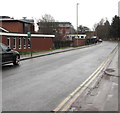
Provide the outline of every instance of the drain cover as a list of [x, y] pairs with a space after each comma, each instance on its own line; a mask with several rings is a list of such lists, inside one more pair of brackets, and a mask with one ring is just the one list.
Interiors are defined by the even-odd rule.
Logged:
[[114, 72], [115, 70], [111, 68], [109, 68], [104, 71], [108, 72]]
[[105, 70], [104, 73], [110, 76], [116, 76], [115, 73], [115, 69], [109, 68]]

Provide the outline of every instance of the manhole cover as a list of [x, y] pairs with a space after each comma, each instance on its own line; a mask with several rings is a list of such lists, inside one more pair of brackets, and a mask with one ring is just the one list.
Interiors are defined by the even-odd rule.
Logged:
[[107, 72], [114, 72], [115, 70], [110, 68], [108, 69], [104, 70]]

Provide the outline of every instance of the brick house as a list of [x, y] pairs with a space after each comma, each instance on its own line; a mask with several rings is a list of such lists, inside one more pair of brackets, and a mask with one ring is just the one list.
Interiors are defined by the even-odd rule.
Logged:
[[34, 51], [47, 50], [51, 49], [53, 45], [52, 38], [54, 38], [54, 35], [47, 35], [35, 34], [31, 34], [31, 38], [28, 37], [27, 34], [14, 33], [10, 33], [0, 32], [0, 36], [2, 36], [2, 42], [6, 45], [10, 47], [12, 49], [19, 51]]
[[[56, 36], [52, 35], [48, 35], [36, 34], [34, 32], [34, 23], [26, 20], [18, 20], [9, 18], [5, 19], [7, 18], [3, 18], [1, 19], [0, 20], [0, 36], [2, 40], [2, 43], [6, 44], [8, 46], [12, 49], [19, 51], [34, 51], [47, 50], [52, 48], [53, 46], [53, 38]], [[31, 32], [31, 37], [28, 37], [27, 32]]]
[[86, 42], [86, 34], [69, 34], [71, 35], [67, 35], [65, 36], [69, 39], [67, 40], [73, 40], [73, 45], [74, 47], [79, 46], [84, 46]]
[[65, 37], [63, 36], [68, 35], [74, 32], [71, 30], [73, 29], [72, 24], [69, 22], [58, 22], [58, 26], [57, 29], [59, 38], [60, 37]]
[[74, 33], [74, 29], [71, 23], [69, 22], [39, 22], [37, 23], [39, 27], [39, 28], [38, 32], [41, 33], [45, 34], [43, 33], [47, 34], [45, 33], [54, 34], [56, 35], [56, 37], [62, 38], [66, 35], [73, 33]]
[[19, 20], [10, 18], [1, 18], [0, 21], [0, 27], [1, 27], [9, 31], [10, 32], [21, 33], [25, 33], [29, 32], [34, 33], [34, 22], [28, 21], [30, 20], [23, 19]]

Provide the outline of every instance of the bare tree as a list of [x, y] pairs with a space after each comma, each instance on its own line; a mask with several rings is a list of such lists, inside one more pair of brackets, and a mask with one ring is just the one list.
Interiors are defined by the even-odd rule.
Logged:
[[100, 19], [102, 20], [97, 24], [95, 26], [95, 34], [100, 38], [106, 40], [108, 40], [110, 35], [110, 24], [108, 20], [106, 18], [106, 22], [104, 19]]
[[39, 22], [55, 22], [55, 19], [49, 14], [44, 14], [46, 15], [42, 16], [42, 17], [40, 20], [39, 18]]
[[78, 28], [78, 33], [85, 33], [91, 30], [88, 28], [88, 27], [80, 25]]
[[54, 34], [55, 29], [54, 31], [55, 27], [55, 19], [49, 14], [44, 14], [46, 15], [42, 16], [42, 18], [38, 20], [37, 24], [39, 29], [38, 32], [44, 34]]

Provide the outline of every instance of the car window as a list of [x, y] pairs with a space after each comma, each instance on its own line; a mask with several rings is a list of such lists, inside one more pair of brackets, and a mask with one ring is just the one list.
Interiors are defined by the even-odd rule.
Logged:
[[9, 48], [8, 47], [1, 43], [0, 45], [3, 51], [5, 51]]

